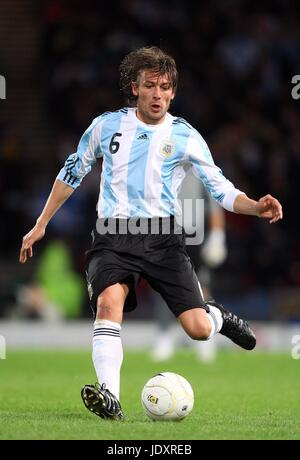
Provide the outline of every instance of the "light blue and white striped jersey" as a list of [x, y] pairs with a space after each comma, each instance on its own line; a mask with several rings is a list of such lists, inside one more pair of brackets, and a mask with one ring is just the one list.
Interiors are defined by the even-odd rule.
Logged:
[[99, 197], [97, 208], [99, 218], [113, 217], [117, 218], [169, 216], [177, 213], [177, 197], [188, 166], [192, 168], [193, 172], [203, 183], [213, 198], [226, 209], [232, 211], [235, 198], [241, 192], [235, 188], [231, 182], [224, 177], [220, 169], [215, 165], [207, 145], [199, 133], [182, 118], [177, 118], [167, 113], [163, 124], [149, 125], [137, 119], [135, 108], [124, 108], [114, 112], [107, 112], [96, 118], [85, 132], [80, 140], [77, 151], [69, 156], [56, 178], [75, 189], [99, 158], [103, 158]]

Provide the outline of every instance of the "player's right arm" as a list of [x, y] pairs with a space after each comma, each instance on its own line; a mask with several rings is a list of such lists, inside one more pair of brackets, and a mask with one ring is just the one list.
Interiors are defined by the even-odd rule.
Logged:
[[51, 219], [58, 210], [69, 197], [73, 193], [74, 189], [59, 180], [56, 180], [43, 210], [41, 214], [37, 220], [35, 226], [24, 237], [22, 242], [22, 246], [20, 251], [19, 262], [24, 264], [27, 260], [28, 256], [32, 258], [33, 252], [32, 246], [33, 247], [34, 243], [42, 239], [45, 234], [46, 227]]
[[45, 206], [34, 227], [24, 236], [20, 252], [19, 259], [19, 263], [26, 263], [28, 256], [32, 258], [33, 252], [32, 248], [34, 243], [42, 239], [45, 234], [46, 227], [51, 219], [63, 204], [80, 184], [85, 175], [89, 173], [96, 162], [98, 158], [102, 157], [101, 146], [100, 148], [101, 117], [97, 117], [92, 123], [82, 136], [79, 143], [76, 153], [70, 155], [66, 161], [64, 166], [59, 173], [55, 181], [51, 192]]

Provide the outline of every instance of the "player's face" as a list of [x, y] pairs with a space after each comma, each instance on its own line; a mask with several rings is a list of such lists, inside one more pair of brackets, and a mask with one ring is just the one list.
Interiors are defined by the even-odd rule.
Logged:
[[134, 95], [137, 96], [137, 115], [139, 119], [148, 124], [158, 124], [164, 122], [165, 115], [169, 108], [171, 101], [175, 97], [174, 89], [168, 75], [158, 75], [157, 73], [149, 70], [142, 71], [137, 85], [132, 82], [132, 90]]

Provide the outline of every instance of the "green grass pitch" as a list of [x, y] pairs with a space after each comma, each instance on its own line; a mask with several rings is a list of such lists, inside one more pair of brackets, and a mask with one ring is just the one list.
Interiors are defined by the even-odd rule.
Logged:
[[[222, 351], [213, 365], [206, 365], [198, 361], [191, 350], [183, 349], [172, 359], [164, 363], [153, 363], [146, 352], [125, 351], [122, 373], [121, 403], [126, 416], [125, 422], [103, 421], [87, 410], [81, 400], [80, 391], [83, 384], [96, 382], [90, 352], [41, 351], [8, 352], [6, 360], [0, 360], [0, 439], [57, 439], [160, 440], [245, 439], [300, 439], [300, 394], [299, 390], [300, 360], [293, 360], [289, 354], [265, 354], [257, 352]], [[179, 422], [153, 422], [144, 414], [140, 401], [140, 396], [143, 385], [153, 374], [164, 371], [177, 372], [189, 380], [195, 392], [195, 404], [192, 413], [185, 419]]]

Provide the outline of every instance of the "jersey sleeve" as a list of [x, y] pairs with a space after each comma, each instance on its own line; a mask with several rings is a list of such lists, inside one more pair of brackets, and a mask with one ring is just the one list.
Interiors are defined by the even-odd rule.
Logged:
[[83, 179], [92, 169], [98, 158], [102, 158], [103, 154], [101, 150], [101, 129], [102, 125], [101, 121], [101, 117], [97, 117], [83, 134], [78, 144], [77, 151], [69, 156], [56, 178], [74, 189], [78, 187]]
[[210, 195], [225, 209], [234, 213], [233, 206], [236, 197], [240, 194], [244, 193], [236, 188], [223, 174], [220, 168], [215, 165], [209, 149], [206, 143], [200, 134], [196, 130], [192, 129], [189, 138], [187, 146], [187, 152], [189, 160], [192, 166], [192, 171], [203, 183]]

